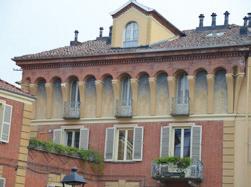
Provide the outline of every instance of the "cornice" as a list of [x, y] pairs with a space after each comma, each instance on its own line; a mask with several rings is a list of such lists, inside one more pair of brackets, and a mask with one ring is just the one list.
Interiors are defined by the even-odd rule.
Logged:
[[42, 63], [20, 64], [23, 70], [40, 69], [51, 69], [62, 68], [83, 67], [100, 66], [104, 65], [125, 64], [130, 64], [153, 63], [167, 63], [179, 61], [189, 61], [209, 59], [225, 58], [240, 57], [245, 57], [248, 55], [247, 51], [241, 51], [209, 52], [205, 53], [202, 51], [199, 53], [187, 53], [181, 54], [171, 53], [151, 53], [151, 55], [147, 54], [143, 55], [142, 54], [136, 55], [128, 55], [123, 58], [118, 55], [117, 58], [112, 57], [112, 58], [107, 57], [91, 60], [90, 58], [87, 62], [85, 58], [73, 59], [75, 58], [64, 60], [66, 59], [60, 60], [61, 59], [55, 60], [48, 60]]

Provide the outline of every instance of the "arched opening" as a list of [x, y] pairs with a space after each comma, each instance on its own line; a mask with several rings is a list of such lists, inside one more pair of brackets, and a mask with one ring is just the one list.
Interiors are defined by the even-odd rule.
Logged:
[[121, 92], [120, 101], [123, 106], [131, 106], [131, 88], [130, 77], [128, 76], [124, 76], [121, 80]]
[[137, 108], [137, 114], [140, 115], [149, 115], [150, 113], [150, 93], [149, 78], [148, 74], [144, 73], [139, 77], [138, 84], [138, 92], [137, 103], [138, 101]]
[[196, 74], [195, 85], [195, 101], [194, 99], [195, 107], [195, 113], [200, 113], [204, 114], [207, 113], [207, 109], [208, 103], [207, 104], [208, 93], [207, 76], [207, 72], [205, 70], [201, 70]]
[[63, 101], [61, 85], [61, 80], [59, 78], [55, 78], [53, 81], [53, 102], [52, 100], [53, 104], [52, 106], [53, 108], [53, 117], [56, 118], [62, 118], [63, 116]]
[[45, 85], [46, 81], [43, 79], [41, 79], [37, 81], [37, 93], [36, 110], [36, 118], [38, 119], [42, 119], [46, 118], [47, 99], [47, 97]]
[[85, 116], [88, 117], [96, 117], [96, 88], [95, 81], [96, 81], [95, 77], [91, 76], [85, 80]]
[[168, 87], [167, 74], [165, 73], [161, 73], [157, 75], [156, 84], [157, 88], [156, 92], [157, 100], [156, 110], [158, 115], [165, 115], [169, 113], [169, 102]]
[[126, 47], [137, 47], [138, 45], [138, 36], [139, 38], [138, 33], [139, 33], [138, 24], [135, 22], [130, 22], [126, 25], [124, 33], [124, 39], [123, 46]]
[[227, 113], [227, 90], [226, 75], [226, 71], [223, 69], [219, 69], [221, 70], [216, 71], [215, 76], [214, 93], [214, 112], [218, 114], [225, 113]]
[[114, 105], [113, 106], [114, 99], [113, 92], [112, 81], [112, 77], [110, 76], [108, 76], [104, 78], [103, 83], [103, 88], [102, 105], [102, 116], [113, 116], [113, 107]]

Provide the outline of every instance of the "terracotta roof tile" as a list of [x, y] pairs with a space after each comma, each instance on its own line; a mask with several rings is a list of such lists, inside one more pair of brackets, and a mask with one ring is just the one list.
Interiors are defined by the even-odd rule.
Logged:
[[183, 32], [187, 35], [170, 41], [163, 41], [149, 46], [133, 48], [112, 48], [105, 38], [103, 39], [93, 40], [84, 42], [79, 45], [75, 46], [67, 46], [55, 49], [34, 54], [26, 55], [14, 58], [14, 60], [24, 60], [43, 59], [54, 58], [77, 57], [93, 56], [104, 55], [119, 54], [128, 53], [135, 53], [155, 51], [169, 51], [191, 49], [212, 48], [217, 47], [236, 46], [247, 45], [251, 45], [251, 37], [246, 35], [240, 35], [240, 26], [235, 25], [231, 25], [227, 28], [214, 30], [201, 31], [191, 30], [187, 30]]
[[0, 90], [3, 90], [11, 92], [17, 94], [29, 97], [33, 97], [32, 95], [28, 93], [13, 85], [1, 79], [0, 80]]

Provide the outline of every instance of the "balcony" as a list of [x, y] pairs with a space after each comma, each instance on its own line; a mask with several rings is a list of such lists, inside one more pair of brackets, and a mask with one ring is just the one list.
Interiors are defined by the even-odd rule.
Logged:
[[172, 102], [171, 115], [174, 116], [189, 116], [189, 111], [190, 113], [189, 106], [189, 97], [187, 96], [183, 97], [176, 97], [172, 98]]
[[80, 103], [78, 102], [65, 102], [64, 105], [64, 119], [80, 119]]
[[116, 108], [115, 117], [120, 118], [131, 118], [132, 116], [132, 106], [130, 105], [125, 105], [123, 104], [119, 101], [117, 101], [116, 104]]
[[152, 163], [152, 178], [161, 182], [176, 181], [186, 181], [201, 182], [203, 178], [203, 166], [201, 162], [202, 161], [193, 161], [189, 166], [185, 168], [179, 167], [176, 165], [171, 163], [165, 164], [159, 164], [155, 162]]

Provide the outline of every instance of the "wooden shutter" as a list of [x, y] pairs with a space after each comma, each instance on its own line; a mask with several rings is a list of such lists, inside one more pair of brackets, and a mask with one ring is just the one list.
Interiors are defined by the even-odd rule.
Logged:
[[58, 144], [62, 144], [62, 129], [54, 129], [53, 132], [53, 143]]
[[5, 187], [5, 178], [0, 177], [0, 187]]
[[106, 161], [112, 160], [113, 159], [114, 149], [114, 142], [115, 132], [115, 128], [106, 128], [106, 132], [105, 145], [105, 153], [104, 157]]
[[12, 110], [12, 106], [10, 105], [5, 104], [4, 106], [3, 117], [2, 125], [1, 134], [1, 141], [4, 142], [8, 143], [9, 141], [10, 130], [11, 126]]
[[143, 127], [135, 127], [134, 130], [134, 134], [133, 149], [133, 160], [140, 160], [138, 161], [142, 160], [143, 156], [143, 135], [144, 131]]
[[80, 129], [80, 133], [79, 148], [81, 148], [87, 150], [88, 150], [89, 138], [89, 129], [87, 128], [82, 128]]
[[160, 156], [163, 157], [169, 156], [169, 148], [170, 132], [170, 127], [166, 126], [165, 127], [161, 127], [161, 131], [160, 144]]
[[201, 160], [201, 147], [202, 131], [202, 127], [200, 126], [193, 126], [192, 129], [192, 148], [191, 146], [192, 152], [192, 159], [195, 160]]

